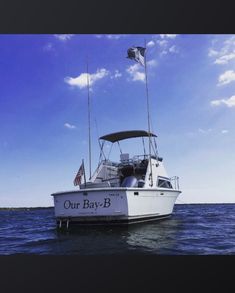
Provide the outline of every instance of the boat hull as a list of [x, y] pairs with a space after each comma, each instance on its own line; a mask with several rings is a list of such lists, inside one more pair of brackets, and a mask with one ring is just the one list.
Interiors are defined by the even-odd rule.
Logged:
[[100, 224], [128, 224], [140, 222], [151, 221], [168, 217], [172, 214], [173, 208], [180, 191], [171, 189], [166, 189], [122, 188], [113, 189], [115, 188], [97, 189], [86, 189], [75, 191], [60, 192], [51, 195], [54, 197], [55, 215], [58, 225], [66, 224], [67, 226], [73, 224], [91, 225]]

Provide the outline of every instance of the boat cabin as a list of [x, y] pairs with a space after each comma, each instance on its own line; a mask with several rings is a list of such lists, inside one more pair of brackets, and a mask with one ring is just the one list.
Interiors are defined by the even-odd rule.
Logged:
[[[124, 153], [120, 152], [120, 162], [115, 162], [106, 157], [103, 150], [105, 141], [118, 144], [121, 140], [138, 137], [148, 137], [152, 139], [156, 137], [155, 134], [140, 130], [135, 130], [133, 131], [126, 131], [109, 134], [101, 137], [102, 142], [100, 145], [100, 160], [98, 166], [90, 180], [90, 181], [85, 184], [80, 185], [80, 189], [87, 188], [122, 187], [144, 188], [155, 187], [173, 189], [171, 179], [167, 177], [167, 175], [162, 162], [164, 160], [157, 155], [156, 141], [150, 140], [152, 149], [151, 150], [151, 154], [146, 154], [144, 145], [144, 154], [140, 155], [135, 155], [131, 159], [129, 153]], [[144, 144], [144, 140], [142, 140], [143, 144]]]

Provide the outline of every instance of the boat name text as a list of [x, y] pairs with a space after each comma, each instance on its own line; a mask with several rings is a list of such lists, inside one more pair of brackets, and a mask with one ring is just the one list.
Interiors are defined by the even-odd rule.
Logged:
[[80, 209], [78, 208], [85, 209], [93, 209], [97, 210], [97, 208], [107, 208], [111, 206], [111, 199], [109, 198], [104, 198], [104, 201], [102, 202], [91, 201], [87, 199], [84, 199], [82, 203], [78, 202], [73, 202], [69, 200], [65, 200], [64, 203], [64, 208], [67, 209]]

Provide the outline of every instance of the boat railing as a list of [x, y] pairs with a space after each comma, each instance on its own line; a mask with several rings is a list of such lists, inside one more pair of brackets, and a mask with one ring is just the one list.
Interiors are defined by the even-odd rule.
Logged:
[[108, 166], [112, 166], [117, 167], [119, 163], [109, 160], [105, 159], [107, 160], [103, 160], [100, 162], [104, 165]]
[[174, 176], [170, 178], [170, 181], [172, 185], [174, 188], [174, 189], [179, 190], [179, 177], [178, 176]]
[[147, 155], [135, 155], [132, 160], [134, 161], [132, 162], [138, 163], [144, 160], [146, 160], [150, 157]]
[[120, 166], [131, 165], [136, 165], [140, 164], [143, 160], [147, 160], [148, 158], [148, 156], [146, 155], [136, 155], [132, 158], [126, 159], [125, 160], [121, 160], [120, 164], [119, 162], [119, 168]]

